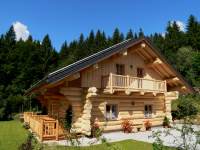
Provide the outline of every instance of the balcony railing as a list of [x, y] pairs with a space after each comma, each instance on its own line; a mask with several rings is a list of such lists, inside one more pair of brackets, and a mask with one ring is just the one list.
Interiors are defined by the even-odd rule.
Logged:
[[140, 78], [136, 77], [120, 75], [118, 75], [110, 73], [110, 75], [104, 76], [102, 78], [102, 88], [103, 88], [110, 91], [112, 93], [115, 91], [130, 91], [128, 92], [136, 91], [153, 92], [162, 93], [166, 92], [166, 81], [157, 80]]

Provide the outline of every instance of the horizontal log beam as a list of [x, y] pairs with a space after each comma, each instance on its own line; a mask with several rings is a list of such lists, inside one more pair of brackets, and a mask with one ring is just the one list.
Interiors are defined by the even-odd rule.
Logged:
[[168, 83], [181, 81], [178, 79], [180, 78], [175, 77], [170, 78], [166, 79], [167, 84]]
[[151, 67], [155, 65], [163, 64], [163, 62], [158, 58], [155, 59], [155, 60], [146, 64], [147, 67]]

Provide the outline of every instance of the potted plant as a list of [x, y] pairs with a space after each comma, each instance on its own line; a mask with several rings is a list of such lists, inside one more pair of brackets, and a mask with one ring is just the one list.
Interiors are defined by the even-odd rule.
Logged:
[[163, 127], [165, 128], [169, 128], [170, 126], [170, 122], [168, 117], [167, 119], [166, 115], [163, 120]]
[[92, 137], [99, 138], [102, 134], [103, 130], [102, 130], [97, 122], [95, 122], [94, 124], [93, 122], [92, 129]]
[[121, 125], [122, 129], [124, 133], [131, 133], [133, 129], [133, 123], [129, 120], [127, 119], [123, 119]]
[[147, 131], [151, 130], [152, 124], [149, 120], [146, 120], [144, 124], [145, 127]]

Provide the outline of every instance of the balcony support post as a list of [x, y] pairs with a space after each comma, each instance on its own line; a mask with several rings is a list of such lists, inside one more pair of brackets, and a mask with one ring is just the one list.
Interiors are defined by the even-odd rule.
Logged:
[[167, 92], [167, 82], [168, 81], [164, 80], [164, 92]]
[[111, 95], [113, 92], [113, 75], [114, 74], [110, 73], [110, 89]]
[[130, 76], [128, 74], [127, 76], [126, 89], [129, 90], [130, 84]]

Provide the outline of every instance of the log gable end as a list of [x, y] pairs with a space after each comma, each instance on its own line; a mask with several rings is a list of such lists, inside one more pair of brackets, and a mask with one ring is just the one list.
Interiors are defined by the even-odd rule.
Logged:
[[98, 67], [95, 67], [94, 65], [82, 71], [81, 72], [81, 86], [84, 87], [94, 87], [101, 88], [102, 86], [102, 77], [105, 76], [109, 75], [110, 73], [117, 74], [117, 66], [120, 65], [124, 65], [124, 76], [128, 76], [137, 77], [137, 70], [138, 68], [142, 68], [144, 71], [143, 73], [144, 77], [142, 78], [147, 79], [163, 80], [156, 71], [146, 65], [145, 61], [139, 54], [135, 52], [131, 52], [134, 50], [129, 50], [131, 51], [128, 51], [127, 55], [117, 54], [116, 55], [109, 58], [98, 63]]

